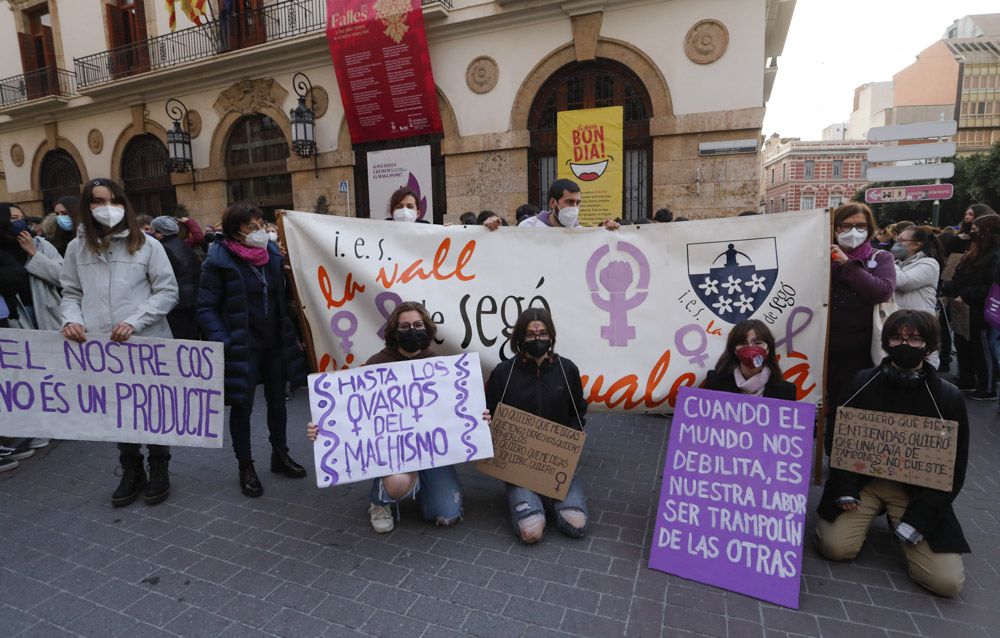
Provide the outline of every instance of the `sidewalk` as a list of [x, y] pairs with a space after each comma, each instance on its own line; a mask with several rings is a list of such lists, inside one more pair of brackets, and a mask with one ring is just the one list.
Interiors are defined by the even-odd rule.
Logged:
[[[309, 479], [295, 481], [271, 475], [264, 427], [256, 432], [254, 444], [265, 495], [255, 500], [240, 495], [236, 465], [227, 441], [225, 450], [173, 449], [171, 495], [167, 503], [149, 508], [139, 501], [121, 510], [109, 506], [118, 454], [113, 444], [63, 441], [0, 478], [0, 532], [3, 554], [0, 570], [0, 636], [185, 636], [393, 637], [694, 636], [783, 638], [793, 636], [897, 637], [906, 635], [986, 638], [1000, 635], [1000, 430], [995, 403], [970, 403], [972, 438], [968, 478], [955, 507], [974, 553], [966, 557], [966, 586], [959, 600], [939, 599], [910, 583], [902, 554], [880, 519], [856, 562], [830, 565], [807, 543], [800, 611], [796, 612], [646, 569], [669, 421], [658, 417], [593, 414], [588, 420], [588, 443], [581, 466], [592, 517], [589, 537], [573, 541], [552, 531], [538, 547], [522, 546], [512, 536], [500, 483], [463, 467], [466, 519], [458, 527], [436, 528], [420, 522], [416, 508], [409, 506], [393, 534], [374, 535], [367, 520], [367, 483], [322, 490], [315, 488], [310, 447], [304, 435], [308, 404], [301, 391], [289, 404], [289, 440], [293, 457], [311, 470]], [[818, 488], [812, 489], [808, 530], [814, 527]], [[255, 412], [255, 427], [265, 410], [261, 404]]]

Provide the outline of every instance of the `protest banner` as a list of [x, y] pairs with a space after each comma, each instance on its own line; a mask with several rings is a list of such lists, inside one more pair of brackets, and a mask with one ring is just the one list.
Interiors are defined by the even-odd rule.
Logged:
[[697, 389], [685, 388], [680, 392], [672, 426], [648, 567], [792, 608], [798, 608], [809, 471], [816, 407], [811, 404]]
[[483, 473], [560, 501], [565, 499], [567, 491], [575, 473], [586, 439], [585, 433], [501, 403], [492, 416], [491, 427], [494, 457], [476, 463], [476, 469]]
[[952, 490], [957, 444], [958, 423], [930, 417], [873, 411], [840, 406], [837, 410], [829, 467], [948, 492]]
[[419, 146], [369, 152], [367, 156], [369, 209], [373, 218], [378, 219], [391, 217], [392, 211], [386, 211], [392, 195], [398, 188], [407, 187], [416, 194], [418, 219], [424, 219], [429, 211], [433, 218], [433, 204], [431, 162], [431, 146]]
[[224, 359], [222, 343], [135, 337], [120, 343], [90, 336], [84, 344], [68, 340], [56, 331], [0, 329], [0, 435], [216, 448], [222, 447], [224, 428]]
[[390, 139], [395, 139], [443, 132], [424, 23], [421, 0], [383, 0], [373, 3], [368, 0], [326, 0], [327, 24], [327, 39], [353, 144]]
[[479, 358], [474, 352], [448, 357], [437, 357], [366, 366], [358, 369], [309, 375], [308, 383], [311, 416], [319, 431], [314, 448], [317, 485], [323, 487], [350, 483], [389, 475], [457, 464], [493, 456], [490, 430], [481, 417], [486, 407]]
[[620, 106], [603, 108], [561, 111], [557, 115], [557, 153], [558, 177], [571, 180], [580, 185], [582, 196], [579, 219], [582, 226], [599, 226], [604, 220], [622, 217], [622, 190], [624, 158], [624, 109]]
[[585, 397], [594, 409], [669, 412], [679, 387], [698, 385], [723, 351], [730, 326], [746, 318], [760, 318], [774, 332], [785, 378], [796, 385], [799, 399], [816, 402], [821, 393], [829, 296], [829, 213], [790, 213], [625, 227], [620, 230], [503, 228], [493, 233], [482, 227], [392, 223], [288, 211], [282, 218], [283, 231], [312, 346], [315, 370], [324, 371], [354, 366], [383, 347], [383, 329], [389, 313], [404, 300], [423, 301], [438, 327], [436, 353], [479, 352], [486, 374], [500, 361], [512, 357], [509, 338], [518, 315], [529, 306], [549, 308], [558, 330], [558, 349], [581, 368]]

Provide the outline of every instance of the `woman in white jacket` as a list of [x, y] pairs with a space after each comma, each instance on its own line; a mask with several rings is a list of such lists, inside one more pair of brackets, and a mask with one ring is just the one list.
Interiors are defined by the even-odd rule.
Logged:
[[[67, 247], [62, 275], [63, 299], [61, 306], [63, 321], [62, 334], [68, 339], [84, 343], [88, 334], [122, 343], [132, 336], [172, 338], [165, 315], [178, 303], [178, 288], [171, 264], [162, 246], [142, 232], [122, 187], [109, 179], [93, 179], [85, 185], [81, 196], [79, 214], [82, 231]], [[112, 497], [112, 504], [117, 507], [128, 505], [144, 490], [144, 499], [148, 505], [162, 502], [169, 494], [168, 462], [170, 458], [169, 446], [148, 445], [149, 463], [148, 482], [139, 443], [118, 443], [123, 477]]]
[[[910, 226], [900, 233], [892, 247], [891, 252], [896, 261], [896, 278], [895, 301], [900, 309], [914, 310], [926, 312], [937, 318], [938, 289], [943, 251], [940, 242], [929, 228], [920, 226]], [[938, 351], [927, 355], [927, 361], [935, 367], [939, 365], [940, 358]]]

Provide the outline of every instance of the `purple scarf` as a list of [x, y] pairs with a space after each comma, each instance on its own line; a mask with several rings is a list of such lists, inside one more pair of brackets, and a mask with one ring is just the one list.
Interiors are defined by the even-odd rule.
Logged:
[[241, 243], [226, 239], [222, 242], [231, 252], [241, 259], [255, 266], [262, 266], [267, 264], [270, 258], [267, 248], [255, 248], [247, 246]]
[[856, 259], [866, 263], [875, 251], [875, 249], [869, 241], [865, 241], [860, 245], [852, 250], [847, 250], [842, 247], [841, 248], [849, 259]]

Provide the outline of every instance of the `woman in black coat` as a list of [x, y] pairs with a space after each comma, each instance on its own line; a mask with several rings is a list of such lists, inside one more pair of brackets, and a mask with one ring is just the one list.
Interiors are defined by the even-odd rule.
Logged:
[[859, 553], [872, 519], [886, 511], [908, 561], [910, 576], [919, 584], [937, 594], [950, 597], [960, 592], [964, 582], [964, 570], [961, 555], [970, 551], [951, 504], [963, 487], [968, 459], [969, 427], [965, 403], [957, 388], [939, 377], [933, 367], [925, 362], [926, 355], [937, 350], [939, 329], [935, 316], [920, 311], [902, 310], [892, 314], [883, 326], [882, 345], [888, 355], [877, 368], [860, 372], [856, 377], [854, 393], [844, 405], [865, 410], [929, 417], [957, 422], [956, 453], [952, 489], [945, 491], [860, 474], [831, 467], [818, 508], [817, 545], [820, 553], [830, 560], [851, 560]]
[[231, 406], [230, 429], [233, 447], [239, 464], [239, 481], [243, 494], [249, 497], [261, 497], [263, 489], [254, 467], [250, 439], [250, 422], [256, 384], [264, 383], [270, 444], [272, 448], [271, 471], [293, 478], [306, 477], [306, 470], [289, 457], [286, 439], [287, 416], [285, 402], [285, 384], [290, 379], [295, 384], [305, 376], [305, 364], [285, 298], [285, 285], [282, 258], [277, 245], [268, 241], [261, 211], [250, 204], [238, 203], [230, 206], [222, 218], [223, 239], [212, 244], [201, 273], [197, 304], [198, 320], [205, 339], [225, 343], [225, 403]]
[[733, 327], [728, 336], [725, 352], [721, 355], [715, 369], [708, 373], [704, 389], [749, 394], [766, 397], [793, 401], [797, 399], [795, 385], [784, 380], [782, 372], [778, 364], [774, 337], [766, 325], [758, 320], [744, 320]]

